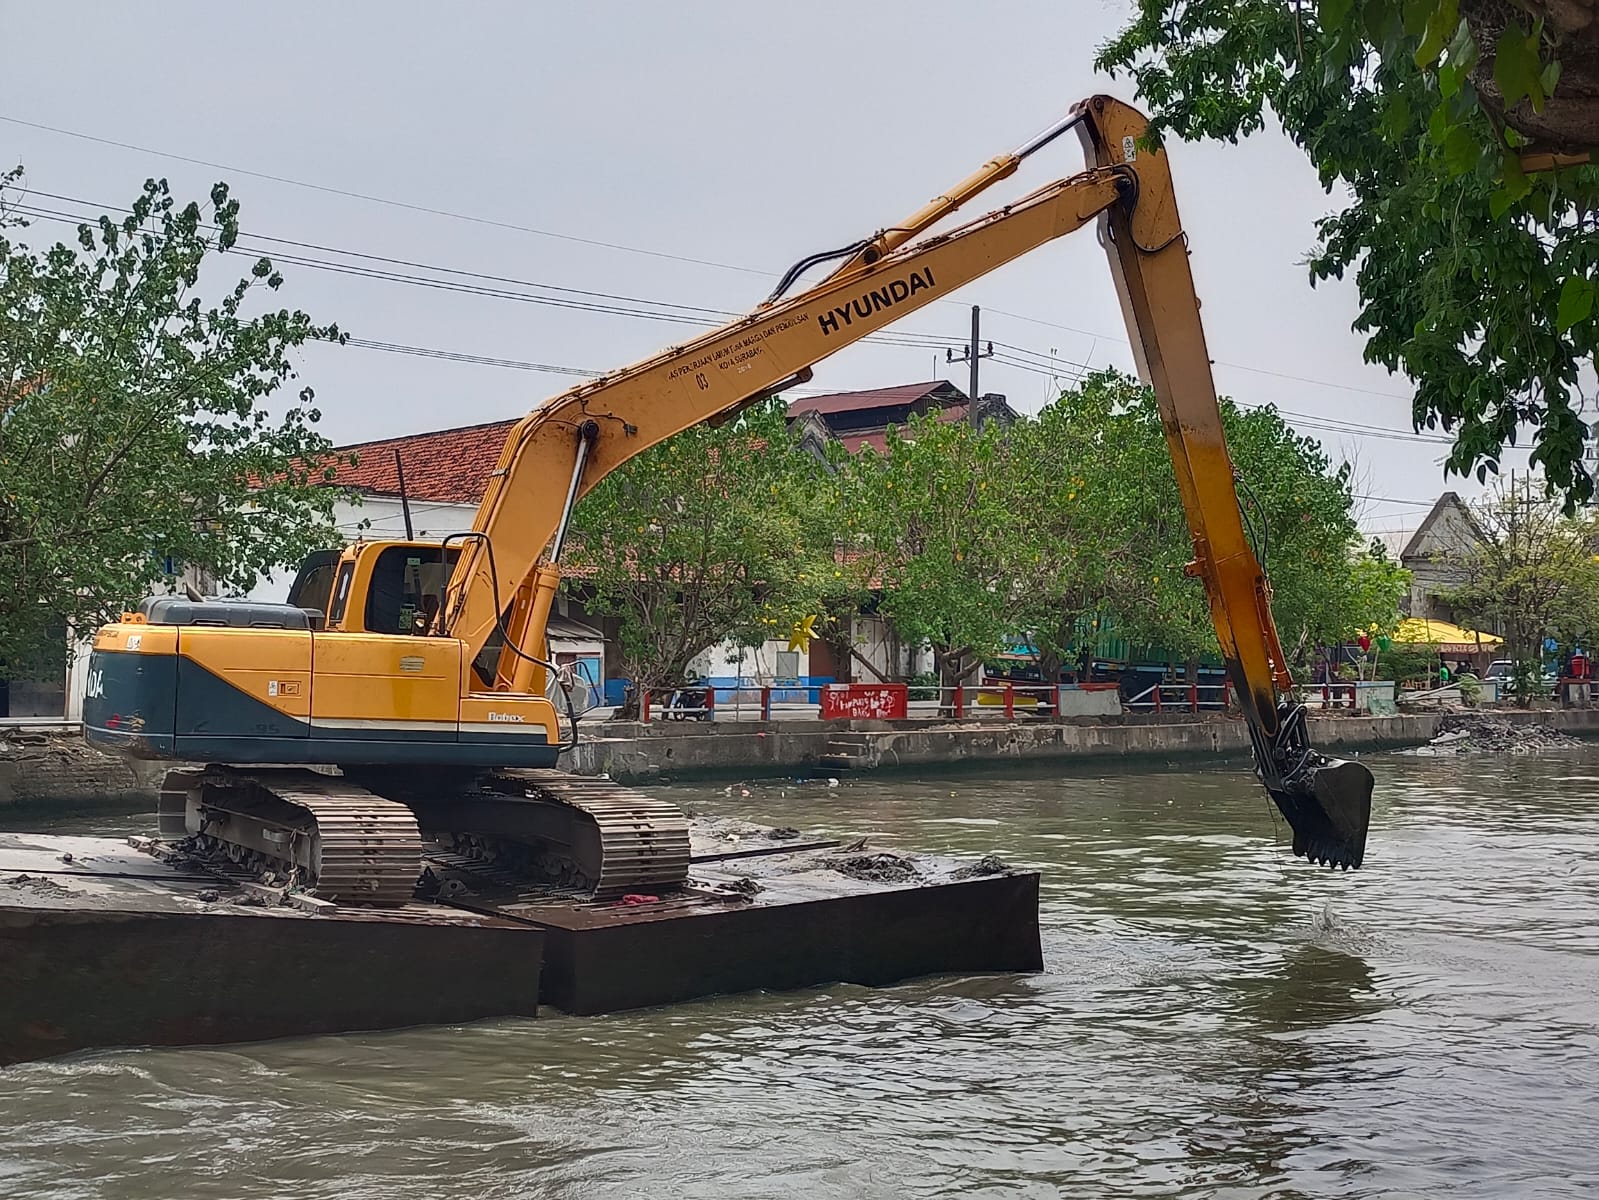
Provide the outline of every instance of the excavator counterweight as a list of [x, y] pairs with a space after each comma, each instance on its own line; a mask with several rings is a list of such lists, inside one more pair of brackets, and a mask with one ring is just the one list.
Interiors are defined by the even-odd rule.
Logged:
[[[131, 755], [211, 764], [203, 773], [175, 775], [166, 822], [243, 863], [265, 864], [342, 898], [394, 900], [421, 862], [487, 855], [494, 870], [535, 869], [602, 896], [620, 887], [671, 888], [687, 878], [686, 830], [672, 807], [617, 789], [603, 792], [550, 769], [574, 742], [563, 737], [554, 700], [561, 670], [551, 660], [546, 629], [561, 578], [560, 557], [574, 505], [605, 476], [655, 444], [702, 422], [721, 422], [802, 379], [822, 360], [1000, 267], [1091, 223], [1100, 227], [1141, 375], [1154, 390], [1222, 656], [1252, 735], [1257, 773], [1292, 828], [1294, 854], [1335, 867], [1362, 865], [1374, 781], [1365, 766], [1315, 753], [1273, 621], [1268, 580], [1245, 534], [1168, 163], [1162, 150], [1146, 145], [1147, 119], [1116, 99], [1096, 95], [1016, 151], [1000, 156], [912, 214], [840, 250], [801, 259], [763, 303], [732, 323], [542, 402], [510, 430], [470, 530], [438, 541], [367, 541], [308, 559], [285, 605], [155, 599], [97, 634], [84, 720], [90, 741]], [[997, 210], [939, 234], [933, 227], [1075, 128], [1087, 155], [1087, 170], [1046, 184]], [[838, 265], [820, 281], [795, 291], [806, 272], [829, 261]]]

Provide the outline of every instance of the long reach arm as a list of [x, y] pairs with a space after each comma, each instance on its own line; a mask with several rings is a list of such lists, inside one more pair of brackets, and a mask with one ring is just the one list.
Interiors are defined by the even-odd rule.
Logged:
[[[654, 444], [703, 421], [727, 418], [757, 399], [808, 377], [810, 366], [1029, 251], [1098, 220], [1142, 376], [1155, 393], [1195, 549], [1189, 572], [1203, 580], [1222, 652], [1251, 731], [1257, 772], [1294, 831], [1294, 853], [1332, 866], [1359, 867], [1364, 853], [1373, 777], [1362, 764], [1328, 759], [1312, 750], [1270, 611], [1270, 587], [1244, 532], [1179, 215], [1164, 152], [1142, 145], [1147, 119], [1123, 102], [1099, 95], [1077, 104], [1068, 118], [1012, 154], [1001, 156], [909, 218], [853, 246], [797, 263], [773, 296], [751, 314], [700, 338], [551, 398], [513, 427], [448, 584], [436, 632], [463, 639], [466, 655], [493, 663], [481, 682], [493, 690], [521, 694], [542, 690], [547, 621], [560, 576], [559, 560], [572, 505], [603, 477]], [[979, 192], [1014, 173], [1021, 161], [1076, 127], [1091, 166], [942, 235], [920, 236]], [[790, 296], [783, 294], [806, 268], [843, 259], [824, 281]]]

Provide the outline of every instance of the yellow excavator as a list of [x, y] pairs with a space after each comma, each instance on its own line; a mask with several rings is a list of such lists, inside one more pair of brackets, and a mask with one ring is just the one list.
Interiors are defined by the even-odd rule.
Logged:
[[[96, 634], [84, 718], [90, 741], [134, 756], [199, 764], [170, 771], [159, 804], [161, 834], [292, 887], [343, 903], [401, 904], [454, 869], [489, 869], [596, 899], [685, 883], [689, 856], [686, 817], [673, 806], [606, 781], [581, 779], [554, 769], [565, 749], [546, 635], [571, 511], [586, 491], [637, 454], [697, 423], [729, 421], [748, 405], [809, 380], [812, 365], [1012, 260], [1095, 221], [1105, 245], [1142, 377], [1155, 391], [1195, 551], [1188, 572], [1203, 581], [1229, 675], [1251, 732], [1255, 769], [1292, 830], [1294, 854], [1334, 867], [1361, 866], [1374, 781], [1363, 764], [1324, 757], [1312, 748], [1270, 612], [1270, 586], [1245, 535], [1166, 155], [1145, 144], [1146, 117], [1118, 99], [1096, 95], [1016, 151], [996, 158], [906, 219], [842, 249], [801, 259], [755, 311], [715, 331], [544, 401], [511, 429], [470, 531], [435, 542], [369, 541], [311, 556], [282, 604], [159, 596]], [[933, 226], [1073, 129], [1091, 165], [966, 224], [934, 235]], [[802, 274], [836, 262], [822, 281], [795, 292]]]

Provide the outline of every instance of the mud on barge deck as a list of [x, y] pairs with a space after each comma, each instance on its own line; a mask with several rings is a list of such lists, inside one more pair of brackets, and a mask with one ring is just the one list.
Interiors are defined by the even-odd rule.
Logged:
[[214, 1044], [536, 1015], [541, 1003], [584, 1016], [752, 990], [782, 990], [838, 982], [882, 986], [921, 976], [1040, 970], [1037, 873], [898, 852], [718, 820], [691, 824], [690, 884], [675, 892], [595, 903], [488, 877], [454, 900], [381, 909], [283, 902], [267, 888], [160, 859], [156, 842], [0, 832], [0, 1064], [105, 1047]]

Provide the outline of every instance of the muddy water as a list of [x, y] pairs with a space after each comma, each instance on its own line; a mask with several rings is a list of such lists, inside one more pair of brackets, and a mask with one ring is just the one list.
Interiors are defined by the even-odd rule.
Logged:
[[1182, 770], [1108, 777], [1044, 774], [747, 785], [671, 788], [686, 804], [707, 811], [870, 832], [883, 844], [998, 855], [1045, 870], [1046, 974], [1029, 978], [943, 979], [874, 992], [852, 987], [722, 999], [664, 1011], [288, 1042], [228, 1050], [106, 1053], [0, 1071], [0, 1195], [19, 1197], [493, 1197], [1328, 1196], [1590, 1196], [1599, 1180], [1599, 750], [1516, 760], [1374, 759], [1380, 796], [1366, 871], [1333, 877], [1287, 861], [1265, 798], [1241, 773]]

